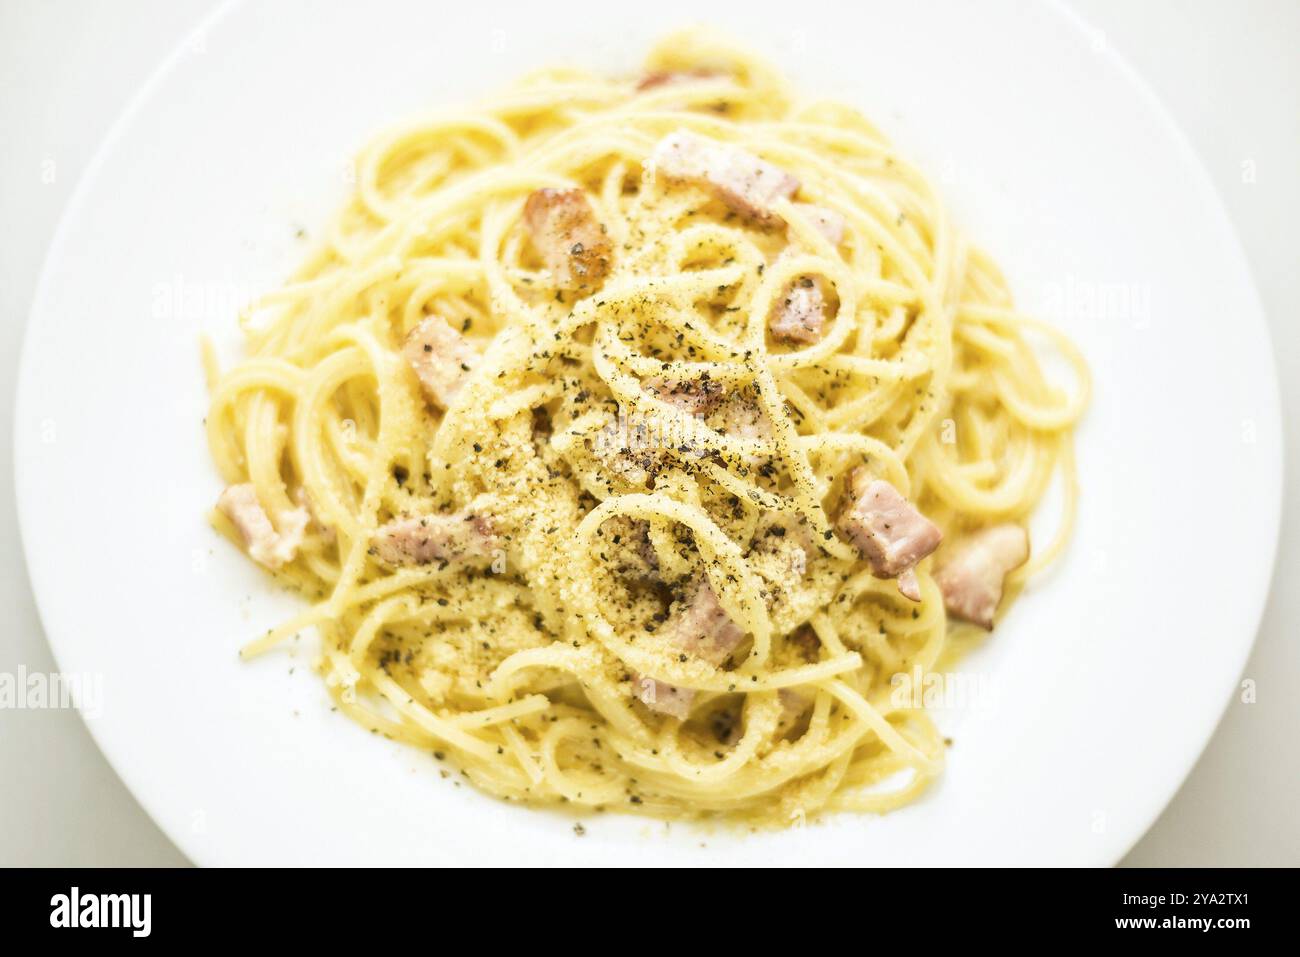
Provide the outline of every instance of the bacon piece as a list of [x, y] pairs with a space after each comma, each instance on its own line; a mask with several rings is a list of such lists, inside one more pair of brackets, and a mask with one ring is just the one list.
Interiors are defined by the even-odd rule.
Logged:
[[600, 287], [609, 271], [612, 258], [612, 246], [603, 225], [597, 220], [594, 210], [583, 191], [578, 189], [538, 189], [529, 196], [524, 207], [524, 217], [534, 245], [541, 254], [557, 287], [567, 290]]
[[650, 710], [684, 720], [689, 714], [696, 695], [695, 689], [681, 688], [660, 680], [634, 674], [633, 679], [637, 689], [636, 696]]
[[395, 519], [378, 528], [372, 537], [370, 554], [389, 565], [409, 565], [426, 564], [438, 561], [472, 561], [493, 558], [502, 546], [488, 518], [471, 513], [457, 512], [420, 515]]
[[[794, 280], [774, 305], [769, 321], [769, 328], [777, 339], [807, 343], [819, 341], [824, 334], [826, 296], [821, 280], [806, 276]], [[806, 203], [796, 203], [795, 206], [834, 247], [843, 241], [845, 230], [845, 218], [834, 210]], [[785, 258], [794, 248], [789, 246], [780, 258]]]
[[[702, 578], [696, 585], [687, 600], [681, 604], [665, 627], [671, 643], [683, 652], [695, 656], [716, 666], [722, 665], [745, 637], [745, 633], [727, 614], [720, 604], [707, 578]], [[651, 709], [680, 718], [688, 714], [695, 695], [694, 690], [679, 688], [657, 680], [638, 676], [634, 680], [639, 690], [638, 698]]]
[[725, 75], [719, 71], [707, 69], [695, 69], [679, 71], [657, 70], [648, 72], [641, 77], [636, 86], [636, 91], [644, 91], [668, 85], [718, 78]]
[[957, 544], [952, 554], [936, 573], [935, 578], [944, 597], [945, 607], [955, 616], [988, 629], [992, 628], [994, 615], [1001, 600], [1007, 574], [1027, 562], [1030, 552], [1029, 536], [1024, 528], [1011, 522], [986, 528]]
[[[771, 421], [756, 397], [756, 390], [747, 389], [742, 392], [731, 394], [711, 418], [711, 424], [728, 437], [767, 442], [773, 438], [773, 429]], [[723, 457], [727, 464], [741, 469], [741, 474], [745, 476], [747, 468], [762, 471], [770, 467], [772, 460], [770, 455], [757, 452], [746, 452], [735, 455], [728, 454]]]
[[825, 316], [825, 298], [819, 283], [810, 277], [803, 277], [791, 283], [783, 297], [776, 302], [769, 320], [769, 327], [774, 337], [782, 340], [809, 343], [822, 339]]
[[[767, 442], [773, 438], [772, 424], [765, 411], [757, 401], [756, 390], [748, 388], [740, 392], [733, 393], [723, 402], [712, 416], [709, 424], [729, 437]], [[762, 469], [771, 464], [771, 456], [760, 453], [746, 453], [733, 456], [729, 454], [724, 457], [728, 464], [745, 469]]]
[[792, 197], [800, 187], [800, 181], [780, 168], [736, 147], [680, 130], [665, 137], [655, 146], [649, 161], [657, 173], [671, 180], [690, 181], [706, 187], [730, 208], [744, 217], [765, 225], [772, 224], [776, 218], [771, 206], [778, 200]]
[[806, 726], [806, 717], [813, 704], [812, 699], [793, 689], [781, 689], [778, 693], [778, 699], [782, 709], [773, 736], [778, 740], [788, 739], [799, 736], [794, 732], [801, 732]]
[[846, 222], [844, 216], [835, 210], [809, 203], [795, 203], [794, 205], [813, 226], [829, 241], [832, 246], [839, 246], [843, 241], [846, 229]]
[[706, 415], [715, 409], [725, 396], [721, 383], [707, 378], [691, 380], [678, 380], [655, 376], [647, 379], [643, 384], [649, 392], [657, 398], [694, 416]]
[[651, 710], [683, 720], [688, 716], [695, 697], [695, 691], [690, 689], [682, 689], [657, 679], [645, 677], [634, 677], [635, 697]]
[[[865, 468], [859, 467], [850, 476], [851, 501], [841, 514], [840, 527], [871, 565], [873, 574], [880, 578], [901, 578], [921, 560], [936, 549], [943, 538], [939, 529], [917, 510], [887, 481], [872, 478]], [[913, 577], [900, 582], [900, 590], [910, 598], [920, 593]]]
[[787, 637], [787, 641], [796, 648], [800, 656], [805, 660], [811, 662], [816, 662], [819, 658], [821, 642], [812, 626], [804, 623]]
[[480, 357], [472, 345], [439, 316], [430, 316], [419, 323], [408, 335], [403, 346], [402, 355], [413, 369], [428, 400], [439, 409], [447, 410]]
[[660, 580], [659, 559], [649, 535], [650, 523], [641, 519], [631, 519], [624, 516], [618, 516], [606, 523], [600, 530], [601, 537], [612, 546], [611, 552], [616, 570], [623, 576], [634, 581], [651, 582]]
[[728, 615], [719, 602], [707, 578], [702, 578], [668, 625], [672, 641], [675, 646], [716, 666], [721, 665], [742, 641], [745, 633]]
[[747, 395], [733, 394], [719, 406], [714, 420], [722, 431], [727, 435], [740, 438], [766, 441], [772, 437], [771, 423], [762, 407]]
[[294, 559], [311, 518], [307, 509], [301, 507], [282, 514], [279, 521], [280, 529], [276, 529], [258, 500], [254, 485], [249, 482], [227, 487], [218, 498], [217, 507], [232, 523], [239, 533], [249, 556], [263, 566], [275, 570]]
[[900, 593], [914, 602], [921, 602], [920, 584], [913, 567], [897, 575], [897, 585]]

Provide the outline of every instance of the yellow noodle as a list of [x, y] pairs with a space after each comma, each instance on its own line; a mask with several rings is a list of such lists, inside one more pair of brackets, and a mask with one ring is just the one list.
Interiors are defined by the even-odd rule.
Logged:
[[[382, 133], [358, 157], [355, 195], [292, 280], [242, 315], [248, 356], [223, 372], [205, 342], [210, 452], [225, 482], [249, 482], [277, 528], [305, 501], [313, 519], [305, 544], [278, 577], [313, 597], [313, 607], [244, 646], [245, 656], [263, 653], [299, 631], [316, 629], [322, 642], [321, 671], [341, 710], [368, 729], [451, 760], [481, 789], [515, 801], [619, 810], [670, 818], [717, 817], [781, 826], [822, 810], [886, 811], [914, 799], [942, 770], [944, 742], [924, 711], [890, 705], [895, 674], [928, 669], [969, 641], [970, 627], [948, 622], [933, 570], [953, 541], [996, 521], [1026, 522], [1058, 475], [1066, 511], [1053, 540], [1010, 577], [1007, 604], [1067, 543], [1078, 494], [1071, 437], [1091, 388], [1086, 361], [1061, 333], [1018, 313], [997, 266], [962, 241], [930, 183], [851, 108], [801, 99], [770, 66], [704, 32], [670, 36], [650, 54], [646, 69], [700, 75], [639, 90], [636, 77], [603, 78], [569, 68], [540, 73], [469, 109], [416, 119]], [[698, 188], [659, 181], [643, 164], [657, 140], [683, 128], [754, 152], [799, 178], [799, 199], [841, 212], [848, 235], [833, 247], [802, 208], [781, 199], [773, 210], [786, 225], [764, 228], [730, 214]], [[846, 473], [859, 464], [891, 483], [944, 530], [944, 549], [918, 567], [921, 603], [903, 601], [893, 582], [875, 579], [833, 524]], [[583, 188], [613, 243], [612, 273], [594, 295], [557, 295], [521, 221], [524, 199], [541, 187]], [[390, 518], [472, 507], [489, 515], [507, 543], [502, 567], [386, 567], [371, 555], [370, 536]], [[723, 667], [675, 651], [659, 634], [668, 600], [626, 578], [631, 523], [644, 523], [662, 585], [706, 579], [747, 640]], [[399, 350], [408, 331], [435, 313], [459, 328], [482, 357], [445, 413], [427, 407]], [[767, 421], [768, 431], [739, 435], [660, 399], [646, 380], [706, 377]], [[820, 341], [796, 348], [769, 341], [768, 313], [794, 280], [818, 276], [834, 303]], [[649, 711], [634, 694], [638, 675], [696, 692], [686, 721]], [[627, 427], [656, 436], [654, 480], [626, 466]], [[1074, 371], [1071, 383], [1050, 382], [1035, 350], [1051, 346]], [[780, 728], [787, 703], [802, 701], [806, 723], [797, 732]], [[798, 552], [802, 575], [783, 580], [780, 563]], [[820, 645], [811, 657], [795, 637], [807, 625]], [[214, 512], [216, 527], [237, 542], [231, 524]]]

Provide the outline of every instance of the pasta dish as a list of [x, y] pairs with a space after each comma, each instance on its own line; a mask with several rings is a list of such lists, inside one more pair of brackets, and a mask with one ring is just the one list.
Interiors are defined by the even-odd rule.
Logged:
[[[243, 648], [252, 657], [313, 628], [321, 640], [319, 668], [338, 708], [368, 729], [432, 753], [481, 789], [507, 800], [678, 818], [722, 818], [778, 826], [827, 810], [887, 811], [913, 800], [941, 772], [946, 743], [923, 707], [897, 693], [900, 676], [936, 672], [992, 628], [1027, 583], [1067, 542], [1076, 494], [1071, 436], [1088, 398], [1088, 369], [1072, 344], [1052, 328], [1018, 313], [997, 265], [961, 239], [928, 181], [852, 108], [799, 96], [768, 65], [712, 36], [691, 31], [663, 40], [637, 76], [605, 78], [567, 67], [543, 71], [474, 106], [418, 119], [380, 134], [358, 158], [354, 193], [298, 273], [242, 315], [246, 357], [222, 371], [208, 345], [210, 451], [225, 483], [213, 524], [311, 605]], [[1030, 543], [1028, 520], [1055, 480], [1065, 511], [1053, 540]], [[1050, 382], [1040, 357], [1045, 344], [1074, 369], [1069, 386]]]

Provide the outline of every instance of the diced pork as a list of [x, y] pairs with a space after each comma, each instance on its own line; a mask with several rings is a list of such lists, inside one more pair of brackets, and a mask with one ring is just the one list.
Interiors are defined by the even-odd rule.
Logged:
[[564, 290], [595, 289], [602, 284], [609, 271], [612, 260], [612, 246], [604, 227], [597, 219], [594, 211], [584, 192], [578, 189], [539, 189], [529, 196], [524, 208], [524, 217], [534, 245], [544, 260], [556, 286]]
[[690, 689], [683, 689], [653, 678], [637, 677], [634, 682], [636, 696], [648, 709], [683, 720], [688, 716], [695, 697], [695, 692]]
[[806, 661], [813, 662], [818, 660], [821, 646], [821, 642], [813, 628], [807, 624], [803, 624], [787, 637], [787, 641], [795, 647], [801, 657]]
[[279, 530], [274, 526], [258, 499], [253, 484], [245, 483], [227, 487], [218, 499], [217, 507], [232, 523], [239, 533], [249, 556], [267, 568], [274, 570], [293, 560], [302, 541], [311, 517], [306, 508], [298, 508], [280, 515]]
[[[717, 666], [721, 666], [745, 638], [745, 633], [727, 614], [720, 604], [707, 579], [702, 578], [664, 627], [673, 647]], [[638, 676], [634, 678], [640, 700], [650, 709], [681, 718], [688, 713], [695, 694], [694, 690], [678, 688], [663, 682]]]
[[[729, 437], [766, 442], [773, 438], [772, 424], [762, 406], [750, 395], [751, 389], [744, 392], [733, 393], [723, 402], [712, 416], [709, 424]], [[771, 464], [771, 456], [759, 453], [744, 453], [738, 456], [726, 456], [727, 464], [750, 469], [763, 469]]]
[[[881, 578], [899, 578], [937, 548], [943, 538], [939, 529], [917, 510], [887, 481], [872, 478], [864, 468], [858, 467], [850, 476], [851, 500], [840, 516], [840, 527], [870, 564], [874, 575]], [[900, 582], [900, 588], [906, 596], [916, 601], [920, 591], [912, 577]]]
[[688, 598], [667, 625], [672, 642], [677, 647], [716, 666], [723, 664], [744, 638], [745, 633], [728, 615], [719, 602], [708, 580], [704, 577], [695, 587]]
[[481, 515], [459, 512], [455, 513], [436, 513], [395, 519], [377, 529], [371, 540], [370, 554], [389, 565], [414, 565], [438, 562], [491, 560], [502, 547], [489, 519]]
[[921, 602], [920, 584], [913, 567], [897, 575], [897, 586], [901, 594], [915, 602]]
[[632, 519], [625, 516], [617, 516], [603, 525], [599, 533], [606, 545], [601, 554], [609, 554], [618, 572], [624, 577], [633, 581], [650, 582], [659, 580], [659, 559], [649, 536], [649, 523], [641, 519]]
[[717, 414], [714, 420], [718, 427], [727, 435], [740, 438], [766, 441], [772, 437], [771, 423], [762, 407], [748, 396], [741, 394], [734, 394], [717, 408]]
[[769, 320], [769, 327], [774, 337], [782, 340], [809, 343], [819, 341], [824, 333], [825, 311], [825, 299], [819, 283], [810, 277], [801, 277], [790, 285], [783, 296], [775, 302]]
[[711, 379], [682, 380], [668, 379], [656, 376], [645, 380], [644, 384], [647, 390], [657, 398], [694, 416], [706, 415], [717, 407], [724, 397], [724, 393], [721, 383]]
[[811, 698], [793, 689], [781, 689], [778, 693], [778, 698], [781, 708], [774, 736], [778, 740], [796, 737], [807, 727], [807, 716], [814, 703]]
[[653, 89], [664, 86], [716, 78], [724, 75], [718, 71], [706, 69], [694, 69], [696, 70], [674, 71], [661, 70], [649, 72], [643, 75], [637, 84], [636, 89], [642, 91]]
[[828, 208], [807, 203], [795, 203], [794, 205], [827, 240], [833, 246], [838, 246], [842, 243], [846, 229], [846, 224], [844, 216], [836, 211]]
[[1001, 600], [1006, 574], [1026, 563], [1030, 553], [1029, 537], [1025, 529], [1017, 524], [1007, 523], [986, 528], [958, 544], [953, 553], [935, 575], [948, 611], [955, 616], [988, 629], [992, 628], [994, 615]]
[[731, 209], [744, 217], [765, 225], [773, 223], [776, 218], [771, 206], [778, 200], [791, 198], [800, 188], [800, 181], [785, 171], [739, 148], [697, 135], [684, 129], [665, 136], [654, 149], [649, 161], [657, 174], [672, 180], [693, 182], [707, 188]]
[[425, 395], [432, 404], [443, 410], [447, 409], [479, 359], [479, 355], [470, 343], [439, 316], [430, 316], [419, 323], [407, 337], [402, 350], [403, 356], [414, 371]]

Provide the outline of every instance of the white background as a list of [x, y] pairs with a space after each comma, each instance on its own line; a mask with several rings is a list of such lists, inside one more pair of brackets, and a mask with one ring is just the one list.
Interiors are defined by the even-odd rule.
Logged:
[[[189, 27], [213, 6], [213, 0], [43, 0], [0, 0], [0, 672], [51, 671], [54, 666], [34, 608], [18, 542], [11, 457], [13, 391], [22, 331], [45, 250], [62, 209], [97, 144], [127, 100]], [[1282, 388], [1289, 477], [1300, 473], [1300, 52], [1300, 4], [1293, 0], [1148, 0], [1073, 0], [1075, 7], [1148, 79], [1190, 137], [1223, 197], [1247, 252], [1270, 320]], [[1233, 702], [1205, 754], [1170, 807], [1124, 862], [1136, 865], [1300, 865], [1300, 813], [1294, 804], [1300, 768], [1300, 653], [1295, 631], [1300, 619], [1300, 502], [1287, 499], [1274, 589], [1246, 675], [1257, 685], [1256, 703]], [[75, 712], [0, 710], [0, 864], [182, 864], [183, 857], [149, 820], [100, 756]], [[1224, 510], [1221, 520], [1231, 521], [1231, 503], [1206, 503]], [[1235, 596], [1211, 593], [1196, 600], [1233, 601]]]

